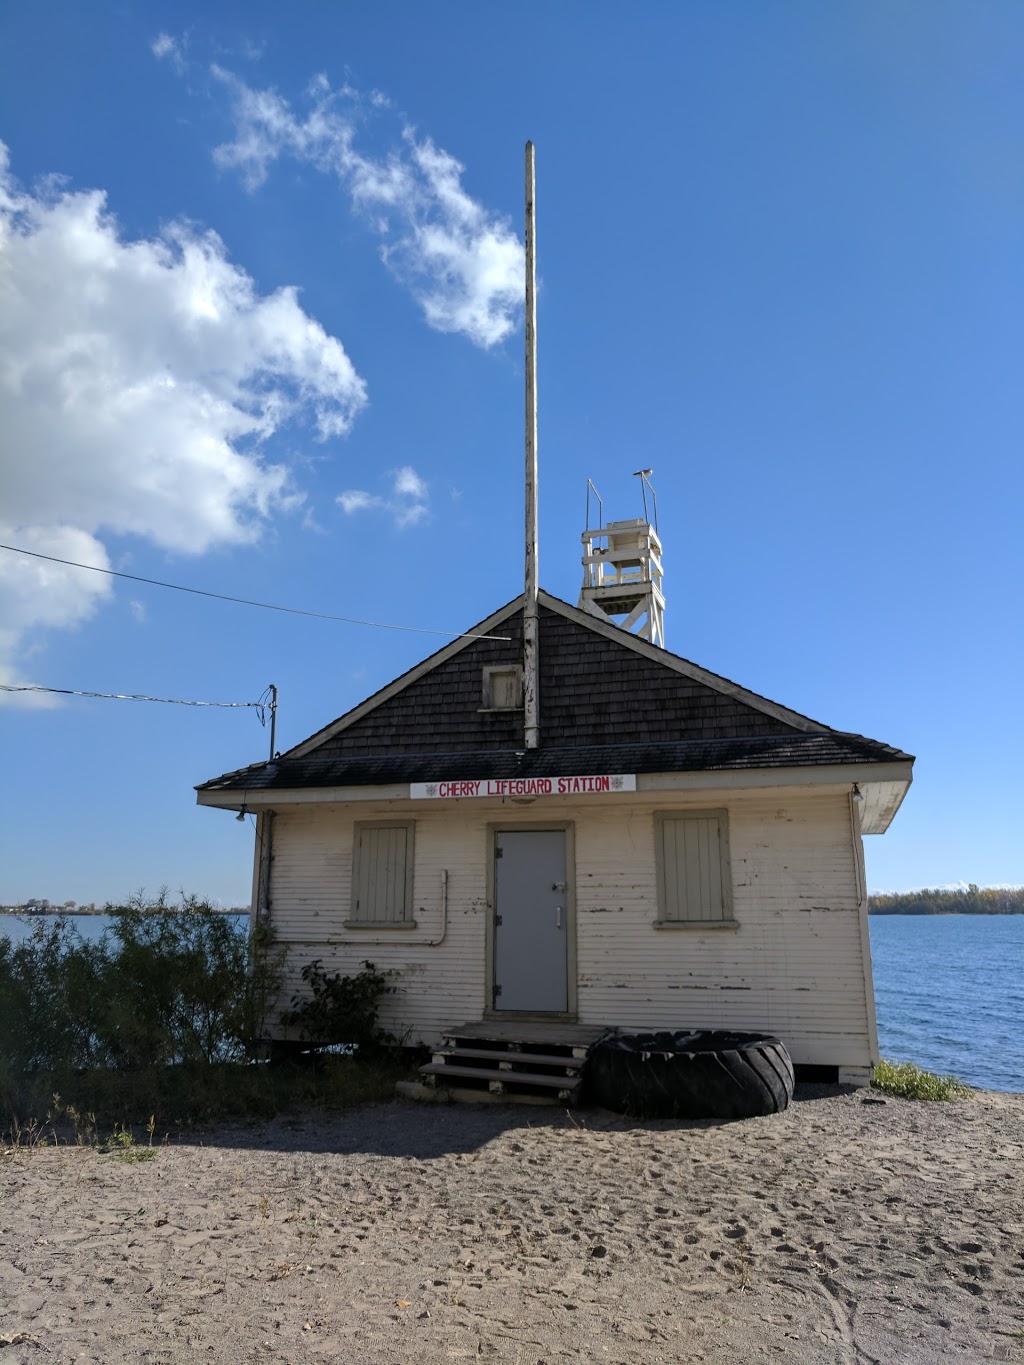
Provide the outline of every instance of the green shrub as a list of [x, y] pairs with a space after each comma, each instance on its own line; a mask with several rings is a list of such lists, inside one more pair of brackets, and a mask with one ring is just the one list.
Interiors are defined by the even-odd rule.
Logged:
[[107, 1063], [137, 1069], [167, 1063], [236, 1061], [253, 1056], [263, 1034], [263, 1008], [280, 986], [280, 964], [269, 945], [261, 941], [253, 952], [247, 931], [194, 897], [185, 897], [180, 907], [168, 908], [162, 896], [154, 906], [135, 902], [117, 911], [109, 934], [109, 980], [106, 1005], [98, 1025]]
[[395, 972], [378, 971], [372, 963], [364, 961], [361, 971], [352, 976], [327, 975], [322, 968], [322, 960], [318, 959], [303, 967], [301, 975], [310, 992], [309, 996], [293, 996], [291, 1010], [282, 1012], [281, 1021], [285, 1026], [297, 1028], [303, 1039], [317, 1046], [343, 1045], [369, 1052], [396, 1042], [394, 1036], [381, 1030], [377, 1023], [381, 998], [395, 989], [389, 983]]
[[381, 1050], [395, 1040], [378, 1027], [378, 1008], [393, 975], [367, 964], [354, 977], [328, 976], [317, 961], [302, 972], [312, 998], [296, 998], [286, 1016], [313, 1045], [342, 1044], [359, 1056], [327, 1056], [316, 1068], [258, 1065], [266, 1050], [266, 1023], [280, 996], [284, 955], [275, 949], [270, 933], [257, 927], [251, 932], [192, 896], [176, 907], [162, 896], [147, 902], [139, 895], [128, 906], [104, 908], [114, 921], [98, 943], [86, 943], [68, 920], [36, 925], [31, 936], [16, 946], [0, 934], [0, 1125], [14, 1134], [72, 1132], [72, 1141], [81, 1139], [84, 1121], [94, 1143], [99, 1128], [131, 1134], [129, 1125], [148, 1121], [166, 1132], [197, 1121], [273, 1115], [294, 1108], [339, 1108], [392, 1095], [395, 1080], [409, 1074], [410, 1060]]
[[973, 1093], [971, 1088], [954, 1075], [938, 1075], [924, 1070], [909, 1062], [894, 1062], [882, 1059], [874, 1069], [872, 1084], [874, 1088], [897, 1097], [916, 1100], [941, 1101], [969, 1098]]
[[86, 943], [67, 920], [35, 927], [31, 936], [17, 946], [0, 936], [0, 1091], [17, 1076], [39, 1071], [68, 1072], [107, 1068], [139, 1070], [161, 1065], [242, 1061], [254, 1057], [261, 1046], [268, 1007], [280, 989], [282, 960], [265, 933], [249, 934], [233, 920], [193, 897], [186, 897], [180, 906], [168, 905], [164, 895], [148, 903], [138, 896], [126, 907], [105, 907], [114, 921], [97, 943]]
[[107, 954], [103, 944], [85, 943], [67, 921], [57, 921], [49, 925], [37, 924], [30, 938], [13, 948], [8, 938], [0, 938], [0, 1086], [5, 1076], [61, 1064], [77, 1068], [100, 1064], [103, 1049], [96, 1027], [101, 1011]]

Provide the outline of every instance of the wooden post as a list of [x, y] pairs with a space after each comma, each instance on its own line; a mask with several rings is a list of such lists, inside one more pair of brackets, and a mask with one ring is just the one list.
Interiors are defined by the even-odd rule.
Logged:
[[524, 614], [524, 736], [526, 749], [539, 747], [539, 683], [538, 552], [537, 485], [538, 479], [537, 450], [536, 325], [536, 246], [534, 145], [529, 140], [526, 144], [525, 221], [526, 268], [525, 295], [526, 398], [525, 427], [525, 591]]

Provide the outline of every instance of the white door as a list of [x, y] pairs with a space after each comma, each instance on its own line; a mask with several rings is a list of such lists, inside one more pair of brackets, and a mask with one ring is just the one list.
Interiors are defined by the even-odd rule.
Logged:
[[498, 831], [495, 836], [494, 1006], [495, 1010], [564, 1013], [568, 1011], [568, 916], [565, 830]]

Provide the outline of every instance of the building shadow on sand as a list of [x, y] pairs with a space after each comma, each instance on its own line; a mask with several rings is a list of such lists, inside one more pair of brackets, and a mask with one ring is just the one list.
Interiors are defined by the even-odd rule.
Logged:
[[[728, 1129], [740, 1124], [786, 1123], [785, 1114], [736, 1121], [645, 1119], [586, 1105], [575, 1107], [459, 1103], [423, 1105], [397, 1102], [362, 1105], [341, 1113], [303, 1112], [248, 1122], [199, 1126], [169, 1137], [174, 1146], [197, 1146], [236, 1150], [333, 1155], [351, 1153], [429, 1160], [476, 1152], [509, 1133], [533, 1130], [582, 1130], [618, 1133]], [[821, 1084], [797, 1084], [793, 1103], [802, 1105], [856, 1093], [852, 1087]]]

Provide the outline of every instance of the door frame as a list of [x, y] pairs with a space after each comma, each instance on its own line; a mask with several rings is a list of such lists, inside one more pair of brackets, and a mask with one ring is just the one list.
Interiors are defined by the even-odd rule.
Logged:
[[[576, 967], [577, 945], [575, 849], [575, 821], [554, 819], [547, 821], [502, 821], [488, 822], [486, 828], [486, 865], [487, 875], [486, 898], [486, 966], [484, 1018], [554, 1019], [575, 1022], [577, 1015], [577, 978]], [[566, 947], [567, 1011], [542, 1012], [499, 1010], [494, 1008], [496, 925], [496, 887], [495, 866], [496, 838], [499, 833], [516, 833], [530, 831], [564, 832], [565, 837], [566, 887]]]

